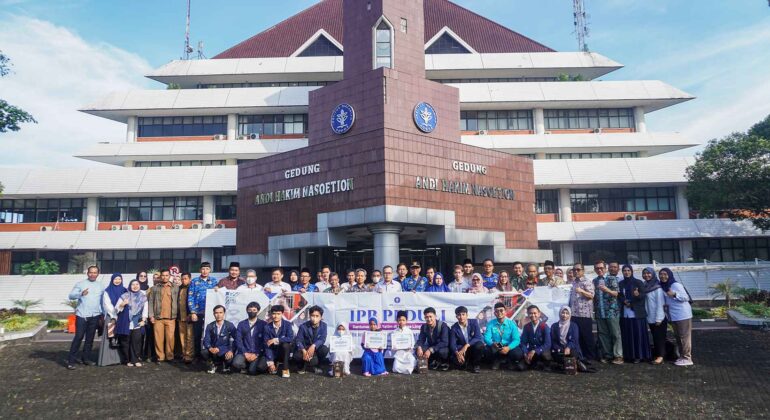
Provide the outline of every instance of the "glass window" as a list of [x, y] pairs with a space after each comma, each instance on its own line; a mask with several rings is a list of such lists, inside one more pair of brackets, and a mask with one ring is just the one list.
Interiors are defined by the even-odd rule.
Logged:
[[327, 38], [325, 36], [321, 35], [310, 45], [297, 56], [302, 57], [332, 56], [342, 56], [343, 52]]
[[461, 129], [465, 131], [496, 130], [533, 130], [532, 110], [522, 110], [518, 111], [510, 110], [501, 110], [499, 111], [462, 111], [460, 118]]
[[103, 272], [129, 272], [134, 273], [151, 269], [157, 269], [174, 265], [179, 267], [184, 272], [196, 272], [199, 268], [201, 261], [201, 249], [186, 249], [184, 250], [163, 250], [169, 252], [160, 252], [160, 250], [142, 251], [131, 250], [97, 251], [97, 263], [101, 268]]
[[148, 221], [195, 220], [202, 220], [202, 199], [198, 197], [182, 197], [177, 199], [173, 198], [133, 198], [129, 200], [100, 199], [99, 220], [103, 222]]
[[45, 223], [68, 222], [84, 222], [85, 203], [85, 199], [57, 199], [25, 200], [0, 200], [0, 223]]
[[576, 189], [570, 191], [570, 195], [572, 211], [577, 213], [596, 212], [631, 212], [654, 211], [673, 211], [675, 200], [675, 187], [663, 187], [659, 188], [635, 188], [613, 189]]
[[138, 137], [158, 137], [181, 136], [208, 136], [223, 135], [227, 133], [227, 125], [225, 116], [207, 116], [205, 117], [140, 117], [138, 120]]
[[268, 115], [243, 115], [239, 117], [239, 135], [246, 135], [255, 134], [262, 135], [289, 134], [307, 134], [307, 114], [296, 114], [276, 115], [270, 114]]
[[546, 130], [566, 129], [589, 129], [612, 128], [635, 128], [635, 124], [633, 114], [633, 109], [629, 108], [616, 108], [611, 109], [592, 109], [570, 110], [560, 110], [548, 109], [544, 110], [545, 126]]
[[536, 214], [546, 214], [557, 213], [559, 212], [558, 195], [558, 190], [536, 190]]
[[227, 220], [236, 219], [236, 208], [237, 196], [216, 196], [215, 203], [215, 211], [217, 220]]
[[588, 241], [575, 243], [575, 256], [576, 262], [582, 262], [586, 264], [592, 264], [597, 260], [602, 259], [606, 261], [614, 259], [633, 264], [651, 264], [653, 260], [657, 263], [676, 263], [680, 262], [678, 242], [673, 240], [658, 240], [652, 241], [641, 240], [637, 241]]
[[693, 259], [700, 262], [704, 259], [714, 262], [735, 262], [752, 261], [756, 258], [767, 260], [770, 253], [770, 245], [766, 238], [736, 238], [732, 239], [710, 240], [702, 239], [693, 241]]
[[392, 67], [392, 34], [390, 26], [383, 20], [379, 24], [376, 29], [375, 58], [376, 56], [375, 64], [375, 68], [384, 67]]
[[425, 50], [425, 54], [464, 54], [471, 53], [465, 47], [452, 36], [445, 32], [433, 43]]

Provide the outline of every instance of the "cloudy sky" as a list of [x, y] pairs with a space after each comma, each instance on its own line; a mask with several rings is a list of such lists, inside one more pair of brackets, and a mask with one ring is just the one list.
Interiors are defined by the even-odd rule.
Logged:
[[[22, 0], [0, 0], [0, 49], [12, 59], [14, 73], [0, 80], [0, 97], [31, 112], [41, 123], [25, 126], [21, 132], [0, 134], [0, 144], [6, 160], [1, 165], [51, 167], [96, 165], [70, 156], [96, 142], [123, 142], [125, 125], [80, 113], [77, 109], [110, 91], [162, 86], [142, 77], [146, 72], [182, 55], [186, 1]], [[700, 142], [745, 129], [770, 113], [770, 8], [765, 0], [586, 0], [591, 32], [588, 42], [590, 49], [624, 64], [624, 68], [603, 78], [607, 80], [659, 79], [697, 96], [696, 100], [648, 115], [648, 128], [657, 131], [680, 131]], [[309, 0], [290, 0], [279, 3], [266, 0], [193, 0], [192, 42], [203, 40], [205, 55], [212, 56], [316, 2]], [[560, 51], [575, 51], [577, 47], [573, 32], [570, 0], [457, 0], [459, 4]], [[677, 154], [694, 154], [692, 149]]]

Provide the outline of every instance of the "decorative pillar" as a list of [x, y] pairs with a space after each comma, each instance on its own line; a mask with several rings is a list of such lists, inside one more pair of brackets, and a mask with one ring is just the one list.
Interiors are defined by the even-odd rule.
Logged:
[[646, 123], [645, 118], [645, 112], [644, 107], [635, 107], [634, 109], [635, 131], [641, 133], [646, 133], [647, 131]]
[[86, 231], [96, 231], [98, 228], [98, 197], [88, 197], [86, 203], [86, 219], [85, 217], [86, 225]]
[[690, 211], [688, 202], [686, 196], [686, 186], [677, 186], [676, 193], [676, 211], [677, 219], [690, 219]]
[[559, 207], [560, 205], [559, 220], [561, 222], [572, 222], [572, 216], [570, 194], [570, 190], [567, 188], [560, 188], [559, 191]]
[[138, 126], [137, 128], [137, 120], [138, 120], [136, 116], [129, 116], [127, 119], [127, 123], [126, 142], [131, 143], [136, 142]]
[[367, 226], [368, 230], [374, 237], [374, 269], [382, 269], [385, 265], [389, 265], [395, 268], [399, 261], [399, 235], [403, 229], [401, 226], [385, 224]]
[[227, 140], [235, 140], [237, 136], [238, 120], [238, 114], [227, 114]]
[[203, 221], [204, 227], [209, 224], [213, 226], [216, 220], [215, 215], [215, 197], [211, 195], [207, 195], [203, 197]]
[[545, 134], [544, 111], [542, 108], [536, 108], [533, 110], [533, 114], [535, 134]]

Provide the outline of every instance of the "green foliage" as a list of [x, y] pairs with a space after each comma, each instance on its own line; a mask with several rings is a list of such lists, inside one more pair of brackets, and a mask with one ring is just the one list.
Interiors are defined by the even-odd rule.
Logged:
[[67, 321], [65, 320], [48, 319], [47, 321], [48, 323], [47, 328], [50, 330], [66, 330], [67, 326]]
[[734, 133], [719, 140], [711, 140], [703, 152], [699, 153], [694, 164], [687, 169], [688, 183], [687, 197], [691, 207], [704, 215], [724, 214], [733, 220], [749, 219], [759, 229], [763, 231], [770, 230], [770, 139], [742, 133]]
[[87, 267], [91, 266], [96, 264], [96, 261], [87, 253], [82, 254], [77, 254], [73, 255], [70, 259], [70, 263], [71, 269], [69, 270], [69, 274], [82, 274], [86, 272]]
[[713, 316], [709, 310], [701, 308], [692, 308], [693, 317], [697, 319], [709, 319]]
[[744, 315], [752, 317], [770, 318], [770, 307], [764, 304], [758, 303], [745, 303], [745, 302], [738, 305], [737, 310]]
[[582, 74], [578, 74], [573, 76], [565, 73], [562, 73], [557, 76], [558, 81], [583, 81], [586, 79], [585, 78]]
[[770, 139], [770, 114], [764, 120], [758, 123], [751, 127], [751, 128], [748, 132], [749, 135], [758, 137], [766, 139]]
[[169, 83], [167, 86], [167, 90], [174, 90], [181, 89], [181, 85], [176, 83]]
[[37, 307], [41, 305], [42, 303], [42, 299], [37, 300], [23, 299], [21, 300], [13, 300], [12, 302], [15, 306], [20, 308], [26, 313], [31, 308]]
[[60, 267], [58, 261], [47, 261], [44, 259], [38, 259], [22, 265], [21, 270], [22, 275], [43, 275], [60, 274]]
[[[20, 127], [19, 124], [26, 123], [37, 123], [37, 122], [32, 115], [21, 109], [8, 103], [7, 101], [0, 99], [0, 133], [4, 133], [10, 131], [19, 131]], [[10, 72], [10, 59], [0, 51], [0, 77], [7, 76]]]
[[11, 317], [12, 316], [19, 316], [26, 315], [26, 313], [23, 309], [19, 308], [13, 308], [9, 309], [3, 308], [1, 309], [0, 310], [0, 320], [3, 320]]
[[713, 318], [724, 319], [728, 318], [727, 317], [727, 312], [728, 308], [724, 306], [718, 306], [720, 307], [715, 307], [710, 309], [711, 314]]
[[7, 332], [11, 332], [24, 331], [29, 330], [37, 326], [40, 321], [39, 317], [32, 315], [14, 315], [4, 320], [0, 321], [0, 326], [4, 327]]
[[72, 308], [73, 311], [75, 311], [78, 305], [78, 300], [70, 300], [68, 299], [63, 301], [63, 304]]
[[737, 287], [737, 282], [727, 279], [726, 281], [709, 286], [709, 290], [713, 300], [720, 297], [724, 297], [727, 307], [732, 308], [731, 304], [732, 300], [736, 295], [736, 290], [740, 288]]
[[10, 60], [0, 49], [0, 77], [4, 77], [10, 73]]
[[741, 289], [740, 294], [742, 297], [743, 302], [750, 303], [763, 303], [770, 306], [770, 291], [766, 290], [752, 289]]

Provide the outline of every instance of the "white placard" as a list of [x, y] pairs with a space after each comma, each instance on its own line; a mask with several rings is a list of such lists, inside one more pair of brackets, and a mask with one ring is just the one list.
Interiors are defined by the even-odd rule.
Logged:
[[387, 346], [387, 335], [383, 332], [368, 331], [364, 333], [364, 347], [370, 349], [385, 349]]
[[345, 352], [353, 352], [353, 337], [350, 335], [344, 335], [340, 336], [330, 336], [330, 353]]
[[413, 349], [414, 345], [414, 334], [410, 332], [406, 333], [398, 332], [392, 332], [391, 335], [391, 346], [392, 350], [409, 350]]

